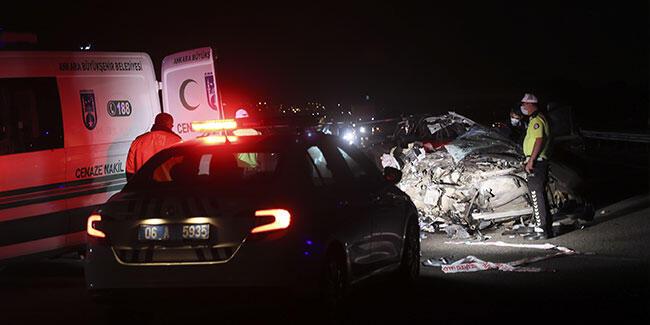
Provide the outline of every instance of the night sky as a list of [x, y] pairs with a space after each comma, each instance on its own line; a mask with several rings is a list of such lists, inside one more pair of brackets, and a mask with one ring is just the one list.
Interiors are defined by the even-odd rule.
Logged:
[[64, 3], [30, 6], [4, 1], [0, 25], [8, 30], [36, 32], [42, 49], [75, 50], [82, 42], [91, 42], [97, 51], [143, 51], [149, 53], [156, 65], [169, 53], [204, 46], [212, 46], [218, 55], [217, 76], [225, 102], [243, 104], [266, 100], [276, 103], [297, 103], [318, 100], [327, 105], [361, 102], [367, 94], [375, 104], [393, 113], [456, 110], [486, 118], [501, 117], [527, 91], [536, 92], [543, 102], [556, 101], [573, 105], [591, 124], [607, 123], [616, 114], [621, 125], [636, 123], [644, 127], [648, 118], [649, 9], [647, 1], [587, 2], [500, 2], [410, 5], [401, 2], [348, 4], [330, 2], [326, 5], [296, 4], [257, 5], [253, 2], [234, 5], [180, 1], [142, 5], [108, 1], [99, 4]]

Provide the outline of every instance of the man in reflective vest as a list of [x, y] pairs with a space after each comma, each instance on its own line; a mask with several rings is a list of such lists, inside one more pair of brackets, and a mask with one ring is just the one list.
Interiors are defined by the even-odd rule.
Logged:
[[145, 162], [158, 152], [176, 143], [181, 141], [181, 137], [172, 131], [173, 125], [173, 117], [167, 113], [159, 113], [155, 118], [155, 122], [150, 131], [139, 136], [133, 141], [129, 150], [127, 158], [126, 169], [127, 180], [130, 180], [135, 173], [142, 167]]
[[539, 110], [538, 105], [538, 101], [535, 95], [528, 93], [521, 99], [521, 112], [529, 117], [528, 125], [523, 143], [523, 152], [526, 157], [525, 166], [525, 170], [528, 174], [528, 185], [533, 211], [533, 215], [535, 223], [535, 232], [525, 237], [532, 240], [549, 238], [553, 236], [552, 225], [552, 217], [549, 212], [546, 199], [545, 190], [545, 186], [547, 182], [548, 168], [548, 155], [550, 140], [550, 131], [549, 126], [545, 117]]
[[[243, 108], [236, 111], [235, 116], [237, 123], [238, 129], [233, 131], [233, 135], [238, 136], [252, 136], [261, 135], [261, 132], [255, 129], [247, 127], [249, 116], [248, 112]], [[258, 168], [257, 153], [239, 153], [237, 156], [237, 161], [238, 167], [243, 168]]]

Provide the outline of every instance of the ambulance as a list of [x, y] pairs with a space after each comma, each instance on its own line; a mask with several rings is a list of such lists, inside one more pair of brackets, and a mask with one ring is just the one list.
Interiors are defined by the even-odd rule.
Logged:
[[193, 138], [199, 134], [191, 128], [191, 121], [221, 119], [223, 112], [216, 84], [213, 55], [211, 48], [199, 48], [164, 57], [161, 70], [162, 82], [157, 81], [152, 61], [147, 53], [103, 52], [0, 52], [0, 264], [41, 256], [51, 256], [84, 249], [86, 219], [91, 212], [126, 184], [125, 172], [126, 158], [131, 143], [137, 136], [151, 129], [155, 115], [161, 112], [169, 112], [175, 119], [174, 131], [184, 139]]

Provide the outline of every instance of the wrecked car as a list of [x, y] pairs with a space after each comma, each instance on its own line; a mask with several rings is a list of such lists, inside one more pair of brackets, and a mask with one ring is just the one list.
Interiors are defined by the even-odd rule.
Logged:
[[[425, 118], [422, 122], [430, 132], [422, 137], [402, 146], [397, 146], [380, 156], [381, 166], [401, 169], [403, 176], [398, 186], [411, 197], [419, 212], [422, 229], [432, 232], [452, 224], [461, 226], [472, 232], [508, 221], [519, 220], [523, 223], [531, 221], [532, 211], [527, 184], [527, 175], [523, 167], [524, 156], [520, 146], [493, 129], [485, 127], [461, 115], [452, 112], [441, 116]], [[575, 171], [557, 162], [550, 162], [548, 187], [547, 194], [550, 210], [555, 219], [577, 215], [586, 219], [593, 215], [589, 204], [579, 194], [581, 179]], [[444, 143], [435, 142], [445, 136], [450, 137], [452, 132], [458, 135]]]
[[390, 132], [374, 139], [360, 144], [362, 148], [370, 158], [374, 160], [379, 167], [382, 167], [381, 158], [382, 154], [389, 152], [393, 153], [400, 159], [401, 152], [393, 150], [394, 148], [401, 147], [406, 148], [409, 143], [418, 142], [424, 147], [427, 152], [432, 151], [450, 142], [466, 132], [475, 123], [469, 119], [450, 111], [448, 115], [438, 116], [426, 115], [402, 117], [397, 119], [383, 120], [389, 122], [381, 126], [373, 123], [373, 129], [379, 129]]

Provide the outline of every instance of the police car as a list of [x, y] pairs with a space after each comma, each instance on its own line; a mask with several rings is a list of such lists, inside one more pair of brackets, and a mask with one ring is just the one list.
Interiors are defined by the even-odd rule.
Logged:
[[[88, 246], [85, 270], [87, 288], [95, 294], [121, 288], [218, 287], [284, 287], [324, 289], [335, 297], [343, 294], [348, 286], [377, 274], [395, 272], [408, 281], [416, 278], [419, 271], [419, 228], [416, 209], [408, 196], [385, 178], [370, 160], [348, 143], [328, 135], [308, 132], [301, 134], [271, 134], [252, 136], [210, 135], [177, 144], [154, 155], [124, 188], [87, 219]], [[237, 123], [232, 120], [196, 123], [193, 130], [232, 128]]]

